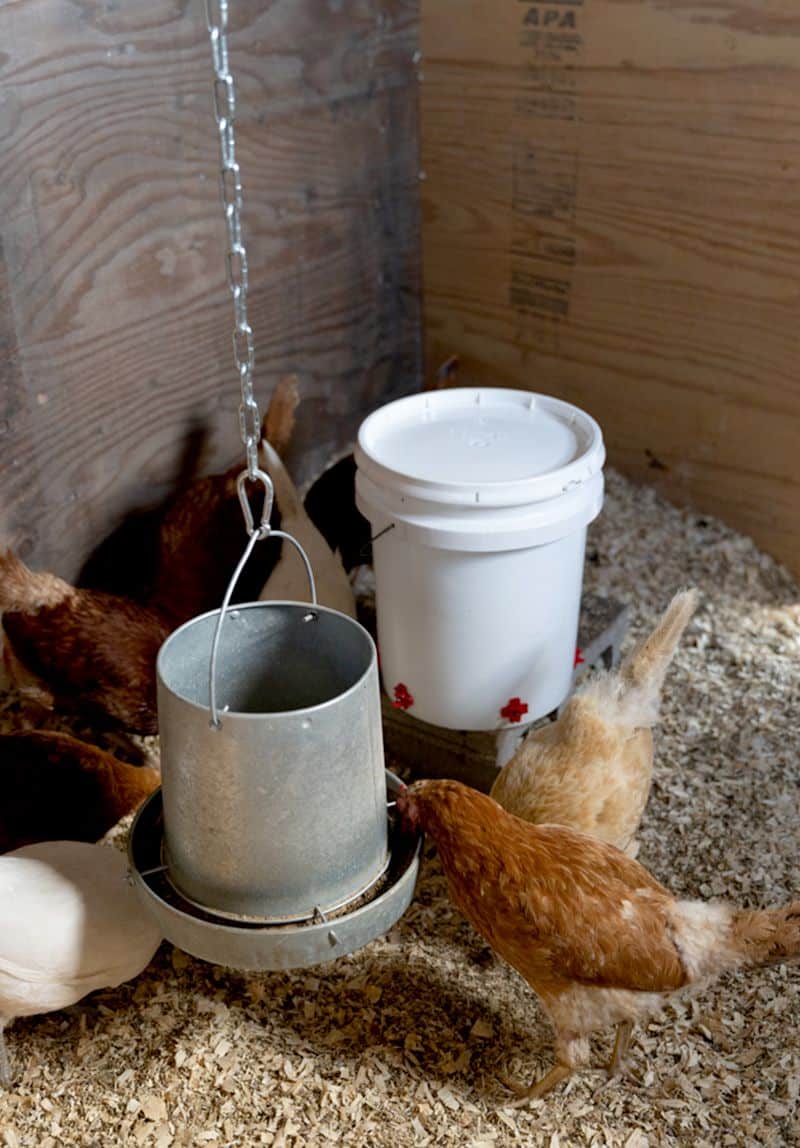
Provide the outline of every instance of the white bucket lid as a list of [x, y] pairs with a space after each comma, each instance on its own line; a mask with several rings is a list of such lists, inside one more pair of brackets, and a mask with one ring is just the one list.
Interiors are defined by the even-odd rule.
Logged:
[[355, 454], [358, 467], [376, 486], [399, 495], [431, 503], [468, 507], [514, 507], [554, 499], [588, 481], [600, 472], [606, 456], [600, 428], [595, 420], [575, 406], [549, 396], [511, 389], [458, 388], [414, 395], [391, 402], [370, 415], [360, 426]]

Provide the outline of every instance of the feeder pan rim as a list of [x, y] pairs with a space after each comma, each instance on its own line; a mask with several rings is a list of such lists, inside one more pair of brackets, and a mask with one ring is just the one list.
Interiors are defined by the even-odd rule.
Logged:
[[[387, 932], [406, 910], [413, 896], [419, 871], [423, 836], [395, 827], [394, 838], [401, 866], [394, 874], [388, 887], [376, 897], [354, 909], [326, 919], [275, 925], [261, 925], [234, 921], [216, 916], [212, 910], [204, 909], [201, 916], [195, 916], [164, 898], [154, 885], [165, 872], [138, 863], [149, 859], [141, 853], [149, 848], [161, 853], [164, 824], [160, 824], [162, 795], [160, 786], [146, 800], [137, 813], [129, 833], [127, 853], [130, 880], [148, 914], [156, 920], [166, 940], [201, 960], [231, 968], [268, 971], [313, 967], [356, 951]], [[403, 784], [393, 773], [385, 770], [388, 793], [396, 794]], [[153, 833], [159, 834], [159, 843], [152, 840]]]
[[[235, 931], [262, 932], [277, 939], [282, 933], [292, 937], [297, 936], [303, 925], [307, 928], [325, 925], [332, 928], [346, 916], [342, 911], [346, 903], [322, 915], [322, 919], [318, 921], [312, 917], [276, 924], [266, 923], [256, 918], [232, 917], [187, 899], [165, 873], [171, 887], [180, 898], [198, 909], [207, 917], [212, 918], [215, 925]], [[171, 914], [194, 924], [198, 918], [165, 900], [147, 881], [147, 876], [139, 871], [133, 855], [135, 837], [134, 832], [141, 815], [149, 804], [161, 801], [160, 786], [145, 801], [132, 824], [128, 850], [128, 862], [137, 882], [145, 886], [148, 895], [167, 909]], [[354, 920], [361, 916], [370, 916], [370, 910], [375, 911], [391, 898], [394, 890], [390, 887], [376, 897], [346, 915], [349, 920]], [[350, 901], [356, 901], [385, 874], [391, 861], [391, 856], [379, 875], [365, 889], [351, 897]], [[409, 868], [419, 861], [423, 838], [419, 835], [409, 862]]]
[[[259, 926], [278, 929], [284, 926], [320, 923], [326, 923], [331, 916], [341, 912], [348, 905], [367, 895], [372, 888], [385, 876], [391, 864], [392, 858], [388, 850], [382, 866], [375, 876], [366, 881], [363, 886], [337, 902], [322, 909], [315, 906], [313, 912], [272, 918], [211, 908], [194, 899], [183, 891], [170, 873], [162, 842], [162, 861], [165, 865], [164, 876], [177, 896], [186, 903], [220, 922], [248, 926]], [[373, 900], [379, 903], [381, 894]]]
[[[370, 658], [363, 672], [353, 684], [324, 701], [313, 705], [286, 710], [264, 711], [245, 711], [222, 709], [218, 712], [227, 719], [281, 718], [288, 715], [297, 716], [317, 714], [332, 705], [340, 702], [360, 688], [377, 659], [377, 648], [372, 637], [363, 625], [355, 619], [341, 611], [317, 604], [286, 600], [261, 600], [253, 602], [237, 603], [226, 609], [226, 618], [235, 618], [240, 611], [279, 606], [288, 606], [317, 614], [323, 613], [339, 617], [359, 629], [368, 642]], [[168, 692], [190, 707], [211, 714], [210, 706], [188, 697], [169, 683], [163, 669], [163, 660], [167, 646], [185, 630], [206, 619], [218, 616], [220, 612], [218, 608], [195, 616], [181, 625], [166, 638], [159, 649], [156, 661], [157, 679]]]

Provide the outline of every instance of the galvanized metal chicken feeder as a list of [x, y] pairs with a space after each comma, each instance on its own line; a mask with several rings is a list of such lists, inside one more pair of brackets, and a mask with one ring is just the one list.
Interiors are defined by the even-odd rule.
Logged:
[[[156, 661], [163, 789], [143, 807], [131, 831], [130, 861], [135, 884], [169, 940], [194, 955], [213, 962], [241, 968], [279, 969], [313, 964], [349, 952], [386, 931], [408, 906], [418, 870], [418, 843], [389, 830], [376, 647], [367, 631], [351, 617], [317, 604], [312, 572], [302, 548], [290, 535], [270, 529], [271, 481], [259, 472], [268, 493], [258, 528], [245, 511], [250, 540], [219, 609], [190, 620], [166, 640]], [[267, 536], [282, 537], [299, 550], [309, 575], [311, 602], [255, 602], [228, 609], [233, 588], [256, 542]]]
[[[247, 464], [236, 483], [249, 540], [219, 610], [190, 620], [169, 637], [160, 650], [156, 666], [162, 758], [162, 790], [144, 805], [132, 828], [129, 855], [134, 885], [170, 940], [191, 954], [215, 963], [250, 969], [281, 969], [317, 963], [354, 950], [388, 929], [409, 904], [417, 874], [419, 845], [395, 829], [389, 834], [376, 650], [370, 635], [353, 618], [317, 605], [313, 574], [303, 547], [289, 534], [269, 527], [274, 495], [272, 479], [259, 468], [260, 418], [253, 391], [254, 341], [247, 310], [248, 264], [241, 223], [242, 183], [235, 151], [236, 94], [227, 41], [228, 4], [207, 0], [207, 18], [214, 75], [214, 110], [220, 145], [220, 182], [227, 235], [226, 271], [234, 308], [233, 354], [240, 386], [239, 422]], [[309, 578], [310, 605], [294, 602], [259, 602], [228, 609], [236, 582], [258, 541], [279, 536], [298, 550]], [[262, 482], [265, 494], [260, 524], [255, 525], [246, 490], [246, 482]]]

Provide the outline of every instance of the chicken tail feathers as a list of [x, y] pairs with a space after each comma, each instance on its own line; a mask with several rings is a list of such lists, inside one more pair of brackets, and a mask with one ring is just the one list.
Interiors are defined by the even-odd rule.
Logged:
[[739, 910], [734, 914], [731, 924], [731, 937], [735, 951], [745, 965], [754, 966], [776, 964], [800, 959], [800, 901], [795, 901], [788, 905], [775, 908], [756, 910]]
[[687, 589], [676, 594], [654, 629], [632, 652], [625, 660], [620, 669], [620, 677], [628, 690], [638, 690], [654, 694], [656, 702], [668, 667], [679, 641], [697, 606], [698, 592], [694, 589]]
[[280, 380], [273, 391], [267, 411], [262, 424], [262, 436], [280, 457], [284, 458], [294, 431], [296, 412], [300, 399], [297, 376], [289, 375]]
[[594, 676], [576, 692], [574, 702], [584, 711], [587, 705], [602, 713], [604, 721], [612, 721], [634, 728], [653, 726], [658, 721], [661, 690], [667, 670], [681, 636], [693, 614], [698, 600], [698, 593], [694, 588], [676, 594], [655, 628], [629, 655], [616, 673], [601, 673]]
[[54, 606], [75, 594], [74, 589], [57, 576], [47, 573], [37, 573], [30, 570], [20, 558], [10, 550], [2, 550], [0, 554], [0, 612], [33, 612], [43, 607]]

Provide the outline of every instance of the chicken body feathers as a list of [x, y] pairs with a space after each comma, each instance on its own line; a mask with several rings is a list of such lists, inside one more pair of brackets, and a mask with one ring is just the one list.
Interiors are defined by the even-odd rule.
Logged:
[[[297, 539], [306, 552], [314, 575], [319, 603], [355, 618], [356, 614], [354, 595], [339, 555], [333, 553], [325, 539], [306, 513], [297, 490], [280, 457], [265, 437], [259, 447], [261, 465], [270, 474], [275, 488], [276, 498], [283, 512], [283, 529]], [[293, 546], [284, 546], [280, 560], [258, 596], [260, 600], [310, 600], [304, 564]]]
[[651, 727], [658, 722], [662, 688], [667, 671], [681, 637], [697, 607], [698, 593], [694, 588], [676, 593], [651, 633], [638, 644], [623, 662], [618, 671], [597, 674], [578, 690], [577, 696], [593, 700], [597, 708], [609, 722], [635, 728]]
[[696, 606], [697, 593], [692, 589], [677, 594], [653, 631], [627, 658], [618, 672], [596, 673], [570, 697], [557, 721], [530, 734], [496, 778], [490, 794], [507, 810], [534, 824], [550, 823], [570, 826], [631, 851], [652, 782], [653, 742], [651, 727], [656, 721], [664, 676], [679, 639]]
[[124, 855], [110, 847], [70, 841], [52, 841], [23, 848], [0, 858], [0, 1030], [11, 1018], [63, 1008], [98, 988], [117, 985], [137, 975], [150, 962], [161, 940], [159, 929], [140, 903], [127, 878], [127, 863]]
[[157, 732], [155, 662], [159, 647], [169, 633], [169, 624], [159, 611], [102, 591], [75, 589], [56, 576], [31, 572], [17, 556], [8, 551], [0, 553], [0, 607], [3, 629], [11, 651], [7, 664], [12, 668], [17, 663], [42, 684], [42, 696], [52, 695], [55, 705], [68, 710], [77, 709], [101, 721], [146, 735]]
[[651, 992], [671, 991], [687, 983], [686, 971], [669, 936], [667, 907], [673, 898], [636, 860], [584, 834], [556, 825], [531, 826], [502, 810], [488, 797], [454, 783], [440, 783], [422, 824], [436, 842], [453, 901], [495, 949], [529, 981], [554, 991], [567, 982]]
[[778, 909], [740, 910], [726, 904], [678, 900], [637, 862], [613, 846], [561, 825], [532, 825], [506, 812], [492, 798], [452, 781], [418, 782], [398, 797], [400, 815], [431, 836], [437, 846], [452, 900], [493, 949], [518, 971], [538, 995], [556, 1031], [559, 1062], [573, 1067], [587, 1059], [589, 1034], [612, 1023], [633, 1022], [658, 1010], [671, 994], [727, 970], [795, 959], [800, 955], [800, 901]]
[[92, 842], [98, 840], [125, 815], [135, 809], [161, 782], [155, 769], [128, 765], [107, 752], [64, 733], [48, 731], [19, 731], [0, 735], [0, 778], [4, 794], [0, 809], [0, 853], [41, 841], [66, 839]]
[[24, 562], [11, 550], [2, 550], [0, 554], [0, 612], [30, 611], [46, 607], [55, 607], [74, 597], [77, 591], [65, 581], [57, 576], [46, 572], [37, 573], [30, 570]]
[[653, 738], [650, 729], [626, 730], [611, 728], [592, 700], [579, 696], [571, 700], [566, 718], [532, 733], [495, 780], [491, 794], [505, 809], [534, 824], [557, 824], [570, 826], [624, 849], [632, 847], [652, 785]]

